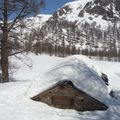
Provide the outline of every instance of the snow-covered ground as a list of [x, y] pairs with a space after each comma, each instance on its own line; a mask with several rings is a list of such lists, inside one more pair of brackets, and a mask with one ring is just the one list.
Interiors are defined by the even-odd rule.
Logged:
[[113, 62], [99, 61], [95, 61], [94, 59], [95, 64], [100, 68], [101, 72], [106, 73], [109, 79], [109, 84], [110, 84], [108, 88], [109, 90], [113, 89], [117, 89], [120, 90], [120, 62]]
[[[13, 76], [17, 82], [13, 82], [2, 84], [0, 84], [0, 120], [62, 120], [113, 120], [119, 120], [120, 118], [120, 101], [114, 100], [116, 99], [109, 98], [108, 105], [109, 103], [109, 108], [107, 111], [79, 112], [78, 112], [74, 110], [64, 110], [51, 107], [43, 103], [39, 102], [32, 101], [29, 97], [30, 92], [32, 92], [31, 89], [31, 85], [33, 88], [33, 83], [39, 79], [41, 75], [46, 73], [46, 71], [50, 71], [52, 66], [56, 66], [59, 63], [64, 60], [64, 58], [52, 57], [50, 57], [46, 55], [39, 55], [37, 56], [33, 54], [29, 54], [28, 53], [27, 58], [24, 56], [19, 56], [19, 57], [24, 59], [23, 63], [20, 59], [11, 58], [12, 64], [12, 65], [17, 67], [12, 71], [14, 72]], [[108, 86], [109, 92], [111, 89], [115, 89], [120, 90], [120, 63], [118, 62], [106, 62], [93, 60], [89, 60], [87, 57], [81, 56], [80, 57], [89, 67], [98, 72], [99, 76], [101, 72], [103, 72], [107, 74], [109, 79], [109, 88]]]

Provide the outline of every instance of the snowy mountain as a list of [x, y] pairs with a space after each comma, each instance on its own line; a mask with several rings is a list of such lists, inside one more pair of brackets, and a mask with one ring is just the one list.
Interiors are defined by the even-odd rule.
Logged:
[[14, 36], [15, 39], [12, 40], [11, 38], [10, 41], [15, 42], [17, 43], [18, 41], [19, 46], [21, 46], [23, 46], [19, 48], [19, 49], [23, 48], [24, 45], [25, 47], [27, 43], [32, 44], [33, 44], [37, 41], [35, 39], [37, 35], [37, 34], [40, 30], [41, 28], [45, 23], [51, 16], [52, 15], [38, 14], [37, 16], [29, 17], [19, 21], [16, 23], [16, 29], [13, 29], [9, 36], [12, 36], [10, 35]]
[[120, 40], [119, 42], [120, 35], [119, 37], [120, 31], [120, 16], [119, 1], [117, 0], [77, 0], [66, 4], [60, 8], [56, 11], [54, 13], [46, 22], [41, 28], [41, 32], [43, 36], [43, 40], [47, 43], [51, 44], [52, 48], [54, 48], [54, 46], [60, 46], [65, 49], [69, 48], [68, 52], [69, 51], [71, 52], [72, 49], [76, 48], [74, 49], [78, 50], [72, 53], [81, 53], [87, 55], [94, 56], [98, 55], [98, 56], [102, 54], [102, 56], [110, 56], [114, 57], [119, 56]]
[[34, 17], [30, 17], [26, 19], [25, 19], [24, 23], [25, 22], [28, 28], [35, 28], [33, 29], [37, 28], [41, 28], [42, 26], [43, 25], [44, 25], [47, 20], [52, 16], [50, 15], [44, 14], [40, 14]]
[[73, 54], [83, 54], [89, 56], [97, 56], [101, 58], [105, 57], [110, 60], [113, 57], [119, 57], [120, 55], [120, 17], [119, 0], [76, 0], [74, 1], [66, 4], [60, 8], [56, 11], [55, 11], [53, 15], [39, 15], [35, 17], [31, 17], [24, 20], [24, 24], [28, 28], [16, 30], [21, 34], [20, 39], [24, 40], [25, 46], [29, 46], [35, 43], [37, 44], [33, 50], [36, 53], [48, 53], [51, 55], [53, 54], [57, 56], [67, 56]]
[[120, 1], [118, 0], [76, 0], [78, 1], [71, 2], [66, 4], [57, 10], [53, 15], [51, 19], [51, 20], [56, 21], [56, 20], [60, 21], [62, 20], [66, 20], [70, 22], [75, 22], [77, 26], [80, 25], [85, 22], [91, 23], [95, 22], [99, 27], [99, 25], [103, 28], [107, 26], [110, 23], [118, 22], [120, 19]]
[[38, 15], [33, 17], [29, 17], [22, 20], [20, 23], [20, 20], [17, 24], [23, 25], [25, 27], [21, 28], [23, 27], [19, 28], [16, 29], [18, 30], [14, 31], [18, 33], [20, 32], [25, 35], [27, 33], [31, 33], [32, 30], [34, 29], [34, 30], [39, 28], [40, 29], [51, 16], [51, 15], [40, 14]]

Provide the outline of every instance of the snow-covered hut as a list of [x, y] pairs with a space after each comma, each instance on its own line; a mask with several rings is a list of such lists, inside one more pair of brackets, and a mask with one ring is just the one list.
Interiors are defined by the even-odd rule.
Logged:
[[102, 110], [105, 110], [109, 107], [104, 103], [105, 99], [109, 96], [107, 88], [104, 82], [95, 70], [95, 68], [92, 63], [91, 65], [91, 60], [86, 57], [76, 56], [72, 56], [64, 59], [64, 60], [47, 72], [34, 83], [31, 88], [33, 93], [31, 96], [31, 99], [36, 101], [40, 101], [46, 103], [51, 106], [59, 108], [68, 109], [74, 109], [80, 111]]

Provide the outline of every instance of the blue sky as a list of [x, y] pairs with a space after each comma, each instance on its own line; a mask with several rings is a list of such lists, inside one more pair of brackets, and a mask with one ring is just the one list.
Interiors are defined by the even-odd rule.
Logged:
[[75, 0], [45, 0], [46, 6], [45, 4], [45, 8], [41, 10], [41, 13], [46, 14], [51, 14], [55, 11], [60, 7], [66, 3], [73, 1]]

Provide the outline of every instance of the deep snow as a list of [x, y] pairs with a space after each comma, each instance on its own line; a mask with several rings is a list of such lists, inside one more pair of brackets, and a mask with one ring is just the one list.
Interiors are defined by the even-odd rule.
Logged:
[[[35, 89], [33, 84], [35, 80], [37, 81], [42, 75], [51, 70], [52, 66], [56, 66], [63, 61], [64, 58], [52, 57], [50, 57], [46, 55], [39, 55], [37, 56], [33, 54], [27, 54], [28, 58], [26, 59], [22, 56], [20, 56], [24, 58], [24, 62], [29, 65], [28, 66], [24, 65], [21, 61], [14, 58], [11, 58], [14, 64], [18, 69], [14, 70], [14, 78], [19, 81], [15, 82], [13, 82], [2, 84], [0, 84], [0, 120], [52, 120], [82, 120], [119, 120], [120, 118], [120, 101], [114, 100], [116, 99], [110, 98], [108, 99], [107, 104], [109, 104], [109, 108], [107, 111], [103, 111], [83, 112], [78, 112], [74, 110], [64, 110], [51, 107], [43, 103], [39, 102], [32, 101], [29, 97], [30, 93], [32, 94], [31, 87]], [[100, 76], [100, 72], [104, 72], [108, 74], [110, 84], [109, 89], [119, 89], [120, 91], [120, 69], [120, 63], [111, 62], [107, 62], [92, 60], [90, 60], [86, 57], [81, 56], [82, 60], [93, 70], [97, 71]], [[45, 86], [41, 86], [39, 87], [43, 87]]]
[[[30, 90], [31, 97], [32, 97], [37, 94], [46, 90], [47, 89], [48, 89], [56, 84], [61, 81], [68, 80], [72, 81], [75, 86], [79, 89], [83, 91], [96, 99], [102, 102], [103, 100], [103, 102], [107, 100], [109, 96], [108, 93], [107, 87], [104, 82], [98, 74], [95, 69], [95, 66], [93, 65], [91, 60], [84, 56], [80, 55], [76, 55], [68, 57], [61, 59], [63, 60], [56, 61], [55, 65], [50, 69], [42, 75], [35, 80], [32, 84]], [[101, 95], [102, 93], [102, 97]]]

